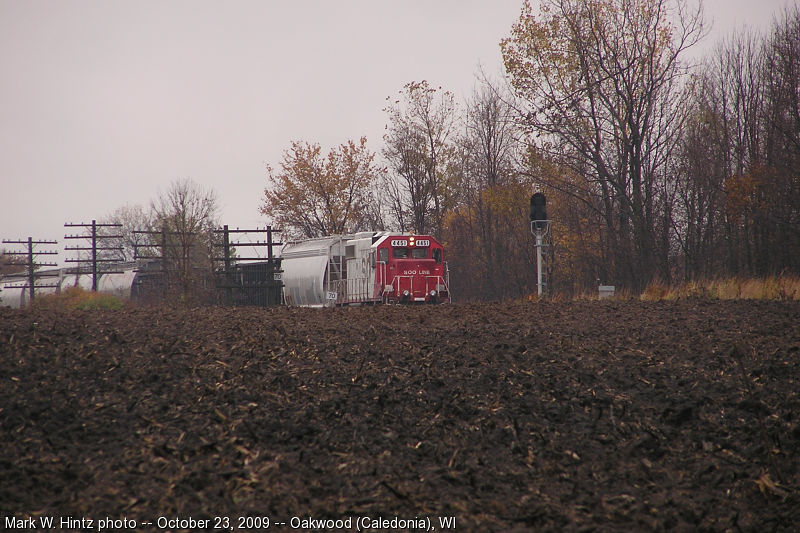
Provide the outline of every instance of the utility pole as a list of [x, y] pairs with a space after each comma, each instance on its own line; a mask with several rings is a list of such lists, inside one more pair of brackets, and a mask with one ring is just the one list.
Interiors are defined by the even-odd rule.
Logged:
[[120, 262], [120, 258], [104, 258], [98, 257], [98, 251], [122, 251], [122, 247], [104, 246], [99, 246], [98, 241], [115, 238], [122, 238], [122, 235], [98, 235], [98, 228], [107, 227], [121, 228], [123, 224], [100, 224], [93, 220], [90, 224], [84, 223], [77, 224], [65, 223], [63, 227], [76, 227], [91, 228], [90, 235], [65, 235], [64, 239], [75, 239], [90, 240], [91, 246], [85, 246], [65, 247], [65, 251], [86, 251], [91, 252], [91, 259], [88, 260], [79, 258], [75, 259], [65, 259], [69, 263], [90, 263], [91, 269], [83, 268], [79, 265], [70, 273], [79, 274], [92, 274], [92, 291], [97, 291], [99, 276], [108, 273], [122, 273], [121, 271], [115, 270], [102, 270], [98, 268], [98, 263], [107, 263]]
[[27, 245], [27, 250], [24, 252], [4, 252], [9, 255], [26, 256], [26, 271], [27, 283], [23, 285], [5, 285], [5, 288], [28, 288], [29, 292], [29, 302], [33, 302], [35, 295], [35, 288], [58, 288], [58, 284], [54, 285], [40, 285], [36, 286], [36, 279], [44, 277], [57, 277], [59, 274], [46, 274], [39, 272], [35, 272], [37, 268], [45, 266], [56, 267], [56, 263], [49, 262], [45, 263], [36, 262], [34, 257], [45, 255], [57, 255], [58, 252], [49, 250], [37, 251], [33, 250], [35, 245], [54, 245], [59, 243], [57, 241], [37, 240], [33, 240], [31, 236], [25, 240], [3, 240], [3, 244], [20, 244]]

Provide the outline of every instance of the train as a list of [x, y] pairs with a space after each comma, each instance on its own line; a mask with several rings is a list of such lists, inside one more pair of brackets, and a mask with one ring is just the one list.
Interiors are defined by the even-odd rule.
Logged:
[[[280, 303], [290, 306], [319, 307], [378, 304], [435, 304], [451, 302], [449, 272], [442, 243], [430, 235], [419, 235], [409, 232], [372, 231], [287, 242], [282, 248], [276, 264], [240, 263], [231, 274], [239, 286], [232, 305], [265, 305]], [[101, 274], [98, 280], [98, 291], [112, 294], [123, 299], [145, 299], [163, 286], [158, 259], [145, 264], [131, 262], [112, 265], [117, 272]], [[70, 274], [70, 269], [61, 268], [37, 273], [46, 276], [37, 282], [36, 295], [52, 294], [73, 286], [91, 290], [92, 276], [85, 274]], [[23, 274], [13, 274], [0, 278], [0, 306], [20, 308], [28, 304], [27, 277]], [[263, 293], [276, 285], [280, 293], [273, 298], [263, 298]]]
[[431, 235], [419, 235], [409, 232], [372, 231], [310, 239], [287, 243], [281, 251], [285, 304], [291, 306], [325, 306], [387, 303], [450, 303], [449, 274], [442, 244]]

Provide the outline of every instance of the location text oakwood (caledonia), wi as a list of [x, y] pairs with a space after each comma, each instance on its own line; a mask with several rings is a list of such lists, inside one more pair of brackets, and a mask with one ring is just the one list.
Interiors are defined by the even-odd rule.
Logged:
[[41, 516], [35, 517], [4, 517], [5, 530], [32, 530], [109, 531], [117, 531], [137, 529], [158, 531], [178, 529], [185, 530], [204, 530], [235, 531], [272, 530], [359, 531], [452, 531], [456, 529], [456, 517], [440, 516], [435, 519], [428, 517], [415, 517], [411, 518], [372, 516], [350, 516], [336, 519], [293, 516], [285, 519], [263, 516], [232, 517], [228, 516], [216, 516], [212, 518], [198, 518], [182, 516], [160, 516], [155, 519], [105, 518]]

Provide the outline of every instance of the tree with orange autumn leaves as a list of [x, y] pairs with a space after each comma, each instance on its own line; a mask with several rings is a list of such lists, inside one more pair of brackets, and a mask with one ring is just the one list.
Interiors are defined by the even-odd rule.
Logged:
[[370, 229], [382, 224], [373, 187], [382, 170], [374, 162], [375, 155], [367, 149], [366, 138], [362, 137], [358, 143], [351, 140], [330, 151], [323, 157], [320, 145], [293, 141], [290, 149], [285, 152], [279, 169], [268, 166], [268, 182], [260, 212], [271, 219], [273, 223], [293, 237], [314, 237], [347, 233]]

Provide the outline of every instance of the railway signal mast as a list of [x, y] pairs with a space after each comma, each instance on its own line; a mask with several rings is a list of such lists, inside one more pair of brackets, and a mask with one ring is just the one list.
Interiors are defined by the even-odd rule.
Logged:
[[543, 193], [537, 192], [530, 197], [530, 222], [531, 232], [536, 238], [537, 264], [537, 292], [540, 299], [543, 293], [543, 289], [546, 284], [543, 280], [543, 254], [542, 249], [547, 246], [545, 239], [549, 232], [551, 221], [547, 219], [546, 206], [546, 198]]

